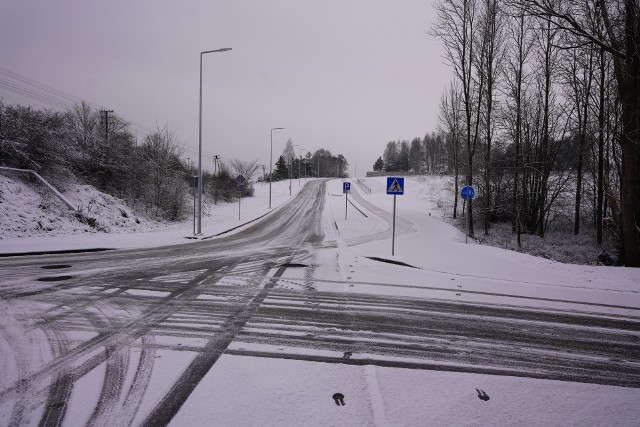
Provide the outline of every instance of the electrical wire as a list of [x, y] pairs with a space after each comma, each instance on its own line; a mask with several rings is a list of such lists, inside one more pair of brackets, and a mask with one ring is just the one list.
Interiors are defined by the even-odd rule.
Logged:
[[[87, 101], [63, 91], [52, 87], [45, 84], [3, 67], [0, 67], [0, 90], [8, 91], [58, 110], [65, 111], [72, 109], [74, 105], [84, 102], [97, 109], [107, 109], [97, 104]], [[117, 116], [130, 124], [132, 132], [138, 135], [145, 135], [152, 132], [151, 128], [137, 122], [124, 116], [117, 114]], [[8, 96], [6, 93], [2, 95], [15, 101], [15, 98]]]
[[[14, 97], [1, 92], [6, 91], [11, 92], [20, 96], [61, 111], [67, 111], [72, 109], [76, 105], [83, 102], [96, 109], [102, 110], [107, 108], [80, 98], [8, 69], [0, 66], [0, 94], [5, 97], [11, 99], [15, 102], [20, 102]], [[153, 132], [152, 128], [119, 114], [115, 114], [129, 124], [129, 129], [137, 138], [144, 139], [144, 137]], [[183, 146], [186, 151], [196, 154], [198, 154], [198, 150], [187, 146]], [[202, 149], [202, 154], [212, 159], [215, 154]]]

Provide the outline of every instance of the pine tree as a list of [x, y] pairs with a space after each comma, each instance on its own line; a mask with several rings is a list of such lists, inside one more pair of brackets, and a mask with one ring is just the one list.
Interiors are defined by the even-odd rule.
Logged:
[[373, 170], [376, 172], [380, 172], [382, 171], [384, 167], [384, 163], [381, 156], [376, 161], [373, 166]]
[[285, 179], [288, 177], [288, 170], [287, 163], [283, 155], [281, 155], [276, 163], [276, 168], [273, 174], [273, 181], [277, 181]]

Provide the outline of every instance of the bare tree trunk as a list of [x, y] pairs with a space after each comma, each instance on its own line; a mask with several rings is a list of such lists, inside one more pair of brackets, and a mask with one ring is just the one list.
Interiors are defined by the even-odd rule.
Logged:
[[638, 174], [640, 170], [640, 83], [639, 79], [640, 73], [640, 9], [637, 0], [625, 0], [625, 10], [626, 14], [624, 38], [625, 42], [626, 60], [624, 76], [618, 86], [622, 103], [622, 126], [621, 145], [623, 165], [621, 183], [621, 206], [624, 258], [626, 266], [640, 267], [640, 196], [637, 191], [640, 186], [640, 178]]
[[544, 237], [545, 233], [545, 218], [548, 188], [548, 180], [550, 175], [549, 154], [550, 122], [550, 106], [552, 63], [552, 57], [553, 41], [554, 35], [551, 28], [551, 23], [547, 21], [545, 30], [545, 43], [543, 47], [544, 69], [544, 89], [543, 112], [543, 126], [542, 133], [540, 162], [541, 176], [541, 184], [539, 205], [539, 209], [536, 232], [539, 237]]
[[498, 26], [499, 12], [496, 0], [487, 0], [485, 10], [485, 32], [487, 33], [486, 42], [487, 89], [486, 110], [486, 147], [484, 163], [485, 170], [484, 177], [485, 184], [484, 205], [484, 232], [486, 236], [489, 232], [489, 225], [493, 217], [493, 212], [491, 198], [491, 161], [492, 139], [493, 135], [492, 128], [494, 93], [494, 85], [496, 78], [495, 74], [499, 64], [496, 63], [500, 55], [499, 51], [502, 35]]
[[[589, 62], [586, 78], [587, 80], [582, 100], [581, 101], [577, 82], [575, 85], [576, 106], [578, 111], [582, 107], [583, 111], [578, 123], [579, 135], [579, 149], [577, 163], [577, 177], [574, 220], [574, 235], [578, 235], [580, 230], [581, 195], [582, 195], [583, 166], [584, 152], [587, 134], [588, 114], [589, 103], [593, 74], [593, 49], [589, 48]], [[579, 104], [582, 101], [582, 105]]]
[[596, 218], [596, 239], [598, 245], [602, 245], [603, 235], [603, 199], [604, 179], [603, 175], [604, 163], [604, 126], [605, 104], [605, 60], [604, 49], [600, 48], [600, 73], [599, 114], [598, 118], [599, 128], [598, 151], [597, 185]]
[[[515, 115], [516, 113], [514, 136], [516, 151], [516, 162], [513, 192], [513, 208], [515, 213], [514, 226], [517, 237], [517, 245], [520, 250], [521, 246], [522, 218], [522, 213], [524, 206], [524, 188], [526, 183], [524, 173], [524, 160], [522, 142], [522, 110], [524, 67], [528, 51], [525, 40], [525, 17], [522, 12], [518, 17], [518, 24], [516, 37], [517, 49], [517, 55], [515, 65], [515, 78], [513, 92], [513, 96], [515, 100]], [[522, 180], [522, 187], [520, 188], [519, 178]]]

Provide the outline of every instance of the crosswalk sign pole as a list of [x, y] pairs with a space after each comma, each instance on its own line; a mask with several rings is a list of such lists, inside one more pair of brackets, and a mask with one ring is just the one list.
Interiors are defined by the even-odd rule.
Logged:
[[395, 239], [396, 219], [396, 196], [394, 193], [393, 198], [393, 224], [392, 243], [392, 256], [394, 256], [395, 246]]

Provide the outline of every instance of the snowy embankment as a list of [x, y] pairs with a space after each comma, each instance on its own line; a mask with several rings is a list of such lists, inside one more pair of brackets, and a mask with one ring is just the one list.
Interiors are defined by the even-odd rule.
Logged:
[[[0, 174], [0, 253], [46, 252], [60, 250], [72, 250], [96, 248], [118, 249], [148, 247], [173, 244], [188, 243], [193, 235], [193, 218], [174, 223], [157, 221], [136, 215], [123, 201], [85, 185], [71, 184], [61, 192], [86, 217], [96, 221], [93, 226], [78, 219], [75, 212], [69, 210], [57, 199], [46, 192], [40, 191], [38, 186]], [[255, 196], [242, 199], [240, 210], [241, 216], [238, 220], [238, 203], [205, 204], [203, 210], [202, 233], [205, 238], [238, 226], [268, 213], [269, 197], [269, 183], [254, 183]], [[297, 181], [293, 181], [291, 197], [289, 193], [289, 180], [272, 183], [272, 210], [282, 205], [297, 193], [304, 181], [299, 186]]]
[[[520, 306], [637, 316], [640, 305], [640, 269], [630, 268], [565, 264], [505, 249], [478, 244], [470, 238], [466, 244], [464, 234], [442, 220], [442, 201], [449, 191], [446, 178], [432, 177], [425, 186], [424, 178], [406, 178], [405, 195], [397, 196], [395, 256], [392, 256], [391, 237], [393, 197], [385, 193], [386, 177], [366, 179], [366, 184], [373, 191], [369, 195], [353, 182], [354, 192], [349, 196], [348, 217], [345, 221], [345, 199], [340, 181], [330, 181], [328, 201], [338, 230], [337, 239], [345, 242], [339, 250], [343, 269], [354, 262], [366, 262], [367, 266], [351, 273], [349, 291], [354, 292], [435, 298], [478, 303], [507, 304]], [[366, 256], [399, 261], [417, 268], [402, 267], [371, 261]], [[382, 274], [390, 268], [397, 270], [397, 275]], [[377, 277], [385, 277], [385, 284], [379, 283]]]

